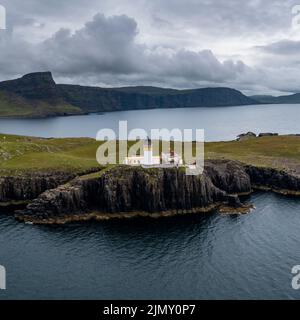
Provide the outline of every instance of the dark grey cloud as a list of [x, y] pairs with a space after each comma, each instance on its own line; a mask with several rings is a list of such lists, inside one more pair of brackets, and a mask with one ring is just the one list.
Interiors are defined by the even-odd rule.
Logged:
[[82, 16], [93, 15], [96, 11], [103, 12], [109, 15], [114, 14], [125, 14], [134, 17], [140, 26], [146, 20], [150, 22], [163, 22], [165, 26], [177, 26], [178, 28], [197, 29], [201, 32], [201, 29], [214, 35], [229, 34], [232, 36], [240, 36], [244, 34], [254, 34], [255, 32], [271, 34], [279, 30], [286, 30], [290, 27], [291, 21], [291, 8], [297, 4], [297, 0], [250, 0], [246, 1], [234, 0], [170, 0], [166, 1], [162, 0], [100, 0], [71, 0], [25, 0], [1, 0], [1, 4], [5, 5], [9, 13], [9, 17], [15, 17], [14, 22], [16, 24], [21, 16], [46, 22], [51, 23], [51, 19], [77, 24], [73, 19]]
[[295, 90], [300, 82], [296, 70], [299, 64], [298, 57], [300, 39], [292, 39], [290, 35], [292, 18], [291, 9], [298, 0], [251, 0], [247, 1], [233, 0], [150, 0], [92, 0], [88, 1], [82, 0], [0, 0], [8, 11], [8, 32], [0, 34], [0, 79], [12, 78], [28, 72], [47, 70], [51, 70], [58, 81], [107, 86], [118, 85], [157, 85], [183, 87], [212, 86], [229, 86], [252, 93]]
[[160, 0], [151, 0], [151, 6], [154, 10], [158, 8], [162, 16], [172, 21], [178, 19], [180, 23], [187, 27], [203, 27], [207, 31], [213, 32], [215, 34], [233, 33], [239, 35], [246, 33], [264, 32], [265, 33], [274, 33], [276, 30], [289, 29], [291, 21], [291, 9], [293, 5], [298, 4], [296, 0], [250, 0], [246, 1], [234, 0], [201, 0], [185, 0], [187, 1], [177, 0], [162, 1]]
[[186, 84], [191, 81], [195, 83], [206, 82], [221, 82], [231, 80], [235, 78], [246, 70], [246, 66], [240, 61], [236, 62], [230, 61], [220, 62], [209, 49], [197, 52], [189, 50], [182, 50], [167, 52], [154, 50], [136, 41], [138, 30], [136, 21], [126, 15], [107, 17], [102, 14], [96, 14], [92, 21], [86, 23], [84, 27], [74, 32], [68, 29], [61, 29], [51, 37], [39, 43], [32, 44], [25, 41], [16, 40], [12, 37], [1, 42], [0, 53], [1, 58], [0, 67], [4, 74], [13, 74], [41, 70], [52, 70], [57, 77], [72, 78], [87, 76], [89, 79], [109, 85], [113, 77], [115, 77], [114, 83], [120, 82], [119, 78], [123, 79], [127, 78], [127, 82], [137, 79], [156, 82], [167, 82], [159, 79], [166, 78], [171, 84], [181, 82]]

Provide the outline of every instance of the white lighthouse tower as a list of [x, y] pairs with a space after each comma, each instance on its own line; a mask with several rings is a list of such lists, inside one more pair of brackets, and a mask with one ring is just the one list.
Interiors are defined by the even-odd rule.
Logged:
[[151, 138], [150, 140], [148, 136], [147, 139], [144, 140], [144, 147], [143, 145], [144, 155], [143, 164], [146, 165], [152, 165], [152, 160], [153, 154]]
[[142, 164], [147, 166], [147, 165], [151, 166], [152, 165], [159, 165], [160, 163], [160, 157], [158, 156], [153, 156], [153, 152], [152, 143], [151, 139], [148, 136], [148, 138], [144, 140], [144, 145], [143, 147], [144, 155]]

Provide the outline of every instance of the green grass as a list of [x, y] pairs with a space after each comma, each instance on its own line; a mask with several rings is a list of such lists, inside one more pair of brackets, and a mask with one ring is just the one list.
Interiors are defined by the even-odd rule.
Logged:
[[81, 109], [68, 104], [64, 102], [62, 103], [58, 103], [54, 105], [44, 101], [30, 101], [30, 102], [25, 99], [18, 96], [0, 91], [0, 117], [13, 117], [13, 118], [17, 117], [21, 118], [26, 117], [41, 117], [58, 115], [71, 114], [78, 114], [82, 113]]
[[7, 173], [18, 172], [28, 172], [56, 170], [82, 171], [99, 166], [95, 157], [95, 151], [99, 145], [99, 143], [93, 139], [86, 138], [66, 139], [47, 139], [0, 134], [0, 171], [2, 175]]
[[[48, 139], [0, 134], [0, 175], [16, 174], [28, 172], [62, 170], [66, 171], [81, 172], [96, 167], [103, 168], [96, 162], [96, 152], [101, 143], [90, 138], [80, 138]], [[251, 139], [243, 141], [217, 142], [205, 143], [205, 155], [206, 159], [228, 159], [237, 160], [248, 164], [278, 168], [294, 168], [298, 169], [300, 166], [300, 137], [294, 136], [277, 136], [273, 137], [266, 137]]]
[[205, 152], [206, 158], [211, 159], [221, 158], [237, 160], [249, 164], [279, 168], [289, 168], [292, 166], [300, 165], [300, 136], [275, 136], [273, 137], [263, 137], [241, 141], [219, 142], [207, 143], [205, 146]]

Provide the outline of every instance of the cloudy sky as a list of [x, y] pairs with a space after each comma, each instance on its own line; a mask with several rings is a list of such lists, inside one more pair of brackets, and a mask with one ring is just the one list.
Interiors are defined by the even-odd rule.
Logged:
[[282, 94], [300, 91], [300, 0], [140, 0], [0, 0], [0, 4], [6, 8], [7, 30], [0, 30], [0, 80], [9, 79], [31, 72], [51, 70], [56, 81], [62, 83], [74, 83], [105, 86], [145, 85], [181, 88], [192, 88], [208, 86], [225, 86], [237, 88], [247, 94]]

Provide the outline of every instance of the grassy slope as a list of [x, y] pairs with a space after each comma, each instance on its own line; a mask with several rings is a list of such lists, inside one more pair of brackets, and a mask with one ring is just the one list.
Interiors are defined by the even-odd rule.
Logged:
[[87, 138], [65, 139], [46, 139], [8, 135], [4, 135], [0, 134], [0, 175], [10, 174], [12, 172], [17, 173], [27, 171], [34, 172], [39, 171], [62, 170], [82, 171], [97, 166], [97, 163], [95, 157], [95, 152], [99, 143], [92, 139]]
[[[96, 151], [100, 143], [93, 139], [87, 138], [49, 139], [16, 136], [0, 134], [0, 175], [30, 171], [30, 172], [56, 170], [65, 170], [80, 171], [99, 166], [96, 160]], [[286, 168], [299, 171], [300, 163], [300, 137], [294, 136], [280, 136], [276, 137], [266, 137], [240, 141], [206, 143], [205, 148], [205, 154], [207, 159], [232, 159], [241, 161], [249, 164], [279, 168]]]
[[0, 117], [42, 117], [55, 115], [72, 114], [78, 114], [82, 113], [81, 109], [65, 103], [55, 105], [51, 105], [45, 101], [41, 101], [29, 102], [22, 98], [12, 94], [8, 94], [0, 91]]
[[260, 166], [265, 166], [277, 168], [296, 169], [300, 166], [300, 136], [276, 136], [272, 137], [264, 137], [246, 140], [244, 141], [219, 142], [207, 143], [206, 146], [206, 157], [211, 159], [222, 158], [238, 160], [245, 163]]

